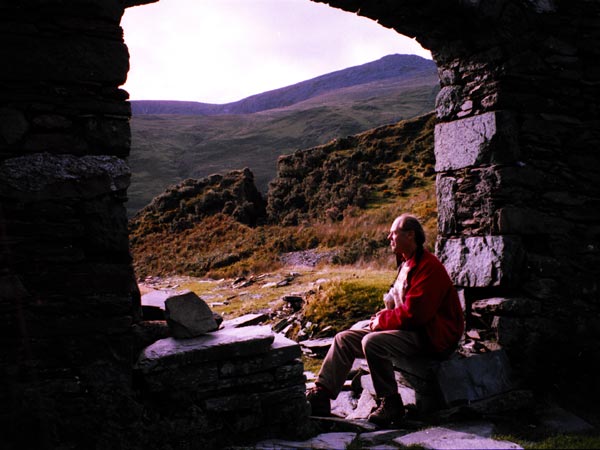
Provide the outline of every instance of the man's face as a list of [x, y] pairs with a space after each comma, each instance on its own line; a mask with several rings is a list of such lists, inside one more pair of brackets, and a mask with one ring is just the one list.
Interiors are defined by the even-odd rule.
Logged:
[[394, 220], [389, 232], [388, 239], [390, 242], [390, 246], [394, 254], [398, 255], [407, 254], [411, 252], [412, 248], [412, 243], [414, 239], [414, 232], [410, 231], [406, 231], [402, 230], [402, 225], [401, 220], [398, 218]]

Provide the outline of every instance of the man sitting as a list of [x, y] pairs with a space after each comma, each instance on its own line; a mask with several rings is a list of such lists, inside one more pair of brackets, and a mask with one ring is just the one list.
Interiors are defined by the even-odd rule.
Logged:
[[379, 399], [379, 407], [369, 415], [368, 420], [383, 427], [398, 423], [403, 419], [405, 412], [396, 381], [392, 361], [396, 357], [409, 358], [421, 356], [430, 356], [434, 358], [444, 358], [455, 350], [464, 330], [463, 313], [456, 290], [445, 268], [435, 256], [424, 248], [425, 236], [422, 226], [414, 216], [403, 214], [394, 220], [388, 236], [391, 248], [399, 263], [398, 275], [390, 290], [384, 297], [385, 308], [377, 312], [364, 329], [348, 329], [337, 334], [323, 362], [314, 387], [306, 394], [314, 416], [330, 416], [330, 400], [337, 398], [355, 358], [365, 358], [368, 364], [374, 388]]

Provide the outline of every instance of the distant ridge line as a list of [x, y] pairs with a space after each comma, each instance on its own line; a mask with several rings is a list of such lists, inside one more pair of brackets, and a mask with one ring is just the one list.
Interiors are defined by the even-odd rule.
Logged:
[[436, 73], [436, 66], [433, 61], [414, 55], [402, 55], [396, 54], [383, 57], [375, 61], [336, 71], [285, 87], [254, 95], [235, 102], [223, 104], [215, 104], [190, 101], [162, 100], [131, 100], [132, 114], [137, 115], [167, 114], [200, 115], [249, 114], [289, 106], [320, 95], [340, 89], [386, 79], [408, 79]]

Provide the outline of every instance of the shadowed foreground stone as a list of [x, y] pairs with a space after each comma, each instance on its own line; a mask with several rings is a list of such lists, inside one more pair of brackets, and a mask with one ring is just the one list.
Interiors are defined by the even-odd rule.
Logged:
[[446, 360], [441, 363], [437, 374], [437, 378], [442, 394], [447, 405], [463, 404], [491, 397], [514, 389], [510, 365], [505, 352], [501, 350], [480, 355], [475, 355], [468, 358]]
[[[300, 347], [297, 343], [273, 332], [269, 326], [250, 326], [238, 328], [226, 326], [220, 330], [190, 339], [163, 338], [144, 349], [136, 365], [140, 389], [153, 403], [153, 408], [161, 413], [161, 426], [174, 431], [170, 434], [176, 440], [167, 442], [177, 448], [187, 448], [185, 443], [194, 442], [195, 448], [215, 448], [245, 440], [278, 436], [307, 437], [311, 431], [308, 415], [308, 405], [305, 399], [305, 379]], [[181, 422], [182, 418], [191, 414], [195, 418], [193, 424]], [[182, 447], [175, 446], [178, 441]]]

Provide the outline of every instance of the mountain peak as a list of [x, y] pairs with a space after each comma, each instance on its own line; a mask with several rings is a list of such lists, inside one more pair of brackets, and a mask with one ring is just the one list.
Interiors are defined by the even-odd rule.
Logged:
[[248, 114], [292, 105], [329, 92], [358, 85], [389, 79], [406, 80], [436, 73], [436, 66], [433, 61], [414, 55], [392, 54], [368, 63], [336, 71], [285, 87], [254, 95], [235, 102], [220, 105], [186, 101], [173, 101], [143, 100], [131, 101], [133, 114], [171, 114], [196, 115]]

